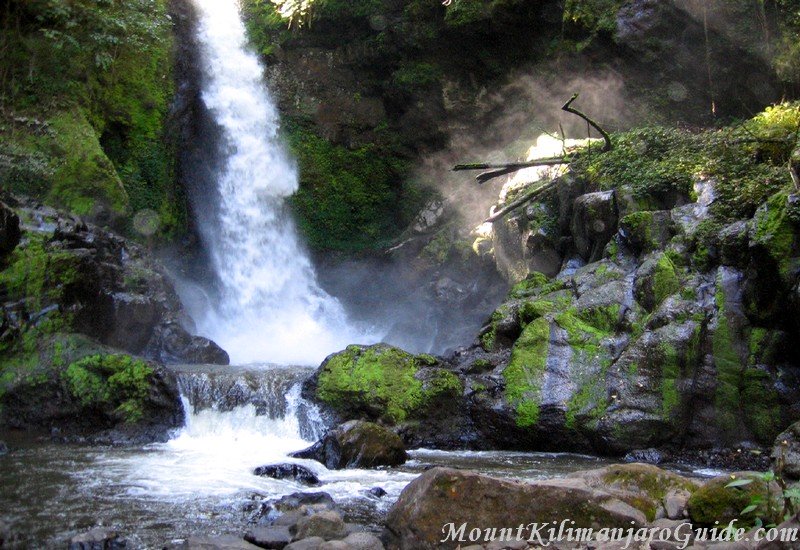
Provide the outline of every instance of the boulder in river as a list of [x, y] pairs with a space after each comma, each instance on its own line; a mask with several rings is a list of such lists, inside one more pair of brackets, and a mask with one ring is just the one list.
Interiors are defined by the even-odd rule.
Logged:
[[284, 463], [257, 467], [254, 471], [254, 475], [262, 477], [269, 477], [275, 479], [292, 479], [306, 485], [319, 485], [321, 480], [309, 469], [298, 464]]
[[300, 540], [313, 537], [320, 537], [326, 540], [332, 540], [341, 539], [347, 536], [348, 532], [344, 521], [338, 512], [331, 510], [326, 510], [313, 515], [301, 518], [296, 527], [295, 539]]
[[466, 535], [475, 528], [482, 530], [514, 528], [534, 522], [555, 525], [567, 518], [575, 522], [574, 528], [597, 526], [612, 528], [625, 528], [647, 524], [647, 517], [643, 511], [607, 491], [592, 487], [585, 479], [578, 477], [524, 483], [495, 478], [471, 472], [435, 467], [414, 480], [403, 490], [398, 501], [389, 512], [387, 526], [391, 547], [403, 550], [423, 550], [463, 546], [469, 539], [441, 542], [450, 533], [449, 526], [457, 533], [463, 524]]
[[69, 544], [69, 550], [122, 550], [127, 548], [127, 541], [119, 536], [118, 533], [112, 530], [103, 528], [97, 528], [90, 531], [72, 537]]
[[373, 468], [381, 466], [399, 466], [407, 461], [407, 454], [401, 438], [389, 429], [370, 422], [354, 420], [341, 425], [325, 434], [322, 439], [307, 449], [291, 454], [296, 458], [312, 459], [321, 462], [329, 469], [360, 468]]

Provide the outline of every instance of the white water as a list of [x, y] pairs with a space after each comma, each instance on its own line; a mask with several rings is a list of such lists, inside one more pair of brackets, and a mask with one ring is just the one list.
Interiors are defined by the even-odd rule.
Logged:
[[229, 352], [233, 363], [244, 364], [262, 361], [284, 364], [316, 365], [327, 355], [366, 338], [351, 327], [340, 304], [317, 285], [315, 273], [285, 206], [285, 199], [298, 189], [297, 170], [278, 138], [279, 121], [276, 108], [263, 83], [263, 71], [256, 56], [248, 50], [244, 27], [236, 0], [193, 0], [199, 15], [198, 35], [205, 75], [202, 98], [222, 130], [226, 156], [224, 167], [217, 179], [220, 201], [216, 226], [204, 232], [216, 272], [222, 286], [218, 304], [198, 320], [198, 332], [212, 339]]

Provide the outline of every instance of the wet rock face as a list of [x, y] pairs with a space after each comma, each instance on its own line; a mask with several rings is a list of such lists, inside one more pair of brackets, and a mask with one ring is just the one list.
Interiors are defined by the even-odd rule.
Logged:
[[[617, 15], [616, 40], [621, 54], [629, 62], [628, 75], [635, 79], [638, 70], [653, 83], [655, 77], [666, 84], [670, 101], [682, 110], [701, 112], [714, 100], [718, 114], [735, 112], [745, 104], [757, 109], [762, 105], [779, 98], [779, 87], [772, 73], [755, 52], [749, 49], [744, 34], [734, 27], [726, 29], [726, 19], [737, 21], [731, 12], [725, 13], [725, 2], [712, 3], [706, 8], [710, 13], [721, 12], [717, 18], [711, 18], [707, 26], [703, 26], [703, 13], [696, 4], [687, 0], [632, 0], [623, 4]], [[702, 58], [707, 59], [711, 69], [695, 62]], [[709, 81], [708, 69], [712, 72], [712, 85]], [[738, 60], [735, 65], [730, 63], [731, 58]], [[676, 36], [675, 29], [682, 29]]]
[[13, 313], [6, 322], [21, 331], [31, 319], [61, 318], [67, 326], [61, 329], [86, 335], [105, 345], [168, 363], [205, 363], [228, 364], [227, 354], [211, 341], [201, 337], [192, 336], [182, 327], [182, 322], [189, 322], [174, 290], [163, 269], [141, 247], [117, 235], [33, 202], [26, 202], [18, 210], [25, 220], [22, 244], [17, 249], [17, 263], [39, 265], [42, 270], [42, 286], [29, 285], [12, 293], [3, 308]]

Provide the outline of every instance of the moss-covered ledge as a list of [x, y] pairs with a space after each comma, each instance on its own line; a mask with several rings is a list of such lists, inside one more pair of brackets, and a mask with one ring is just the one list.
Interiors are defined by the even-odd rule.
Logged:
[[423, 418], [429, 410], [442, 400], [460, 397], [463, 391], [463, 384], [456, 375], [443, 367], [435, 357], [428, 355], [414, 355], [384, 343], [371, 346], [350, 345], [344, 350], [328, 357], [321, 366], [317, 378], [316, 397], [346, 418], [364, 417], [392, 424]]

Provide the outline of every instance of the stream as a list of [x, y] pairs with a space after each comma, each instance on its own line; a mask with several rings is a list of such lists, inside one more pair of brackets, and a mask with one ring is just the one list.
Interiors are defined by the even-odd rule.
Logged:
[[[600, 467], [608, 462], [594, 457], [566, 454], [499, 452], [450, 452], [421, 449], [410, 452], [410, 460], [400, 468], [328, 471], [320, 462], [287, 458], [289, 453], [309, 446], [324, 430], [326, 423], [315, 407], [300, 398], [300, 384], [313, 370], [308, 368], [253, 365], [246, 367], [177, 367], [187, 424], [167, 442], [138, 447], [100, 447], [31, 441], [11, 442], [13, 451], [0, 459], [0, 521], [19, 536], [9, 548], [64, 548], [69, 537], [97, 526], [113, 527], [129, 541], [129, 548], [159, 548], [193, 535], [243, 534], [256, 518], [252, 512], [259, 502], [297, 492], [326, 491], [344, 511], [346, 520], [380, 530], [379, 524], [404, 487], [424, 470], [435, 464], [468, 469], [508, 478], [531, 480], [564, 475], [579, 470]], [[254, 467], [288, 461], [304, 465], [315, 472], [323, 484], [313, 489], [290, 480], [276, 480], [254, 476]], [[388, 493], [380, 499], [368, 494], [372, 487], [380, 487]]]

